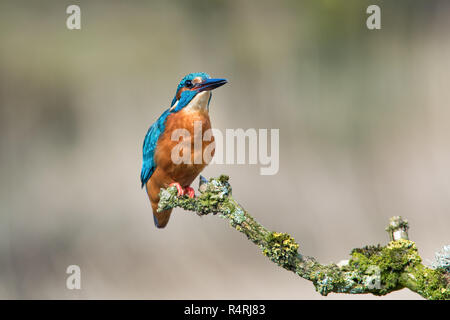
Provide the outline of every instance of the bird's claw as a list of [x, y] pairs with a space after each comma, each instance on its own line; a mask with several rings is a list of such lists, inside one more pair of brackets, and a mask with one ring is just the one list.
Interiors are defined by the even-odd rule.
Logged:
[[169, 185], [169, 187], [175, 186], [177, 190], [177, 195], [178, 197], [186, 195], [190, 198], [194, 198], [195, 196], [195, 192], [193, 188], [188, 186], [189, 187], [183, 188], [179, 183], [175, 182]]
[[184, 194], [185, 194], [190, 198], [194, 198], [195, 196], [195, 190], [191, 187], [186, 187], [184, 190]]
[[176, 187], [177, 191], [177, 196], [179, 197], [184, 195], [185, 193], [185, 191], [179, 183], [175, 182], [169, 185], [169, 187], [174, 186]]

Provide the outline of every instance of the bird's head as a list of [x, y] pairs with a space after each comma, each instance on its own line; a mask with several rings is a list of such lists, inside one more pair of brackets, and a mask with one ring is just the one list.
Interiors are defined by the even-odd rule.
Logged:
[[227, 83], [227, 79], [214, 79], [205, 73], [201, 72], [199, 73], [191, 73], [185, 76], [179, 83], [174, 97], [171, 104], [171, 110], [178, 111], [186, 107], [194, 109], [201, 109], [208, 110], [211, 97], [211, 90], [221, 86]]

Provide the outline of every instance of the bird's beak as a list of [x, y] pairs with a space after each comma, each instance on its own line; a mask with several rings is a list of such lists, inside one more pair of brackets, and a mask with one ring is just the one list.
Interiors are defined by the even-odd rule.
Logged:
[[221, 86], [227, 83], [228, 81], [225, 79], [207, 79], [201, 83], [197, 84], [196, 88], [199, 92], [203, 91], [207, 91], [212, 90]]

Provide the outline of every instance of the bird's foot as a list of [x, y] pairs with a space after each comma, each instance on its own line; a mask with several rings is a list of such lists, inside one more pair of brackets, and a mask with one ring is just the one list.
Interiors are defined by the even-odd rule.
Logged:
[[169, 185], [169, 187], [174, 186], [177, 188], [177, 196], [180, 197], [178, 196], [183, 196], [185, 193], [185, 191], [179, 183], [175, 182]]
[[191, 186], [190, 188], [189, 186], [184, 189], [184, 194], [185, 194], [190, 198], [194, 198], [195, 196], [195, 191]]

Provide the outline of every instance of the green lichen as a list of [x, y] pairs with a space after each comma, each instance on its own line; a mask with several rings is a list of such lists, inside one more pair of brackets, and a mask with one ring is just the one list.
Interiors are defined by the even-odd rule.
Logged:
[[[385, 247], [367, 247], [367, 246], [360, 249], [353, 249], [351, 253], [352, 258], [349, 263], [350, 266], [357, 268], [363, 272], [365, 272], [370, 265], [378, 265], [381, 269], [390, 268], [394, 270], [401, 270], [405, 264], [409, 263], [409, 259], [413, 259], [417, 256], [420, 259], [417, 254], [417, 250], [414, 243], [411, 241], [402, 239], [398, 241], [392, 241]], [[408, 252], [408, 258], [405, 258], [405, 253]]]
[[411, 275], [417, 283], [418, 287], [414, 290], [430, 299], [443, 299], [447, 290], [442, 290], [443, 286], [439, 276], [436, 274], [431, 274], [428, 269], [425, 282], [421, 270], [424, 270], [414, 242], [407, 240], [401, 239], [397, 241], [391, 241], [387, 246], [383, 247], [379, 245], [375, 246], [366, 246], [362, 248], [353, 249], [351, 253], [352, 258], [347, 265], [340, 268], [333, 264], [326, 266], [318, 264], [313, 268], [316, 270], [310, 273], [309, 278], [314, 284], [317, 291], [323, 295], [327, 295], [330, 292], [365, 293], [371, 292], [376, 295], [384, 295], [393, 291], [398, 290], [406, 286], [411, 286], [411, 283], [405, 283], [405, 273], [409, 270], [417, 272], [420, 269], [418, 276]]
[[232, 213], [230, 217], [232, 224], [234, 224], [241, 225], [242, 223], [245, 219], [244, 211], [240, 208], [236, 208]]
[[450, 283], [446, 282], [445, 273], [440, 270], [435, 270], [427, 267], [420, 264], [413, 267], [407, 267], [403, 276], [403, 281], [409, 288], [418, 293], [427, 299], [432, 300], [450, 300]]
[[450, 245], [445, 245], [447, 246], [443, 246], [441, 250], [435, 253], [435, 259], [432, 264], [433, 269], [439, 269], [449, 274], [450, 277]]
[[332, 265], [326, 266], [316, 265], [316, 270], [310, 273], [309, 278], [313, 283], [315, 287], [317, 292], [318, 292], [322, 295], [326, 296], [328, 293], [337, 291], [339, 287], [341, 287], [345, 281], [344, 278], [340, 276], [340, 272], [338, 268]]
[[271, 260], [279, 265], [289, 269], [293, 266], [294, 262], [297, 258], [299, 245], [295, 241], [290, 235], [284, 233], [270, 232], [266, 237], [266, 241], [267, 245], [263, 248], [263, 254], [267, 256]]
[[378, 253], [382, 250], [382, 246], [379, 244], [375, 246], [371, 245], [369, 246], [365, 246], [362, 248], [356, 248], [352, 250], [351, 255], [353, 255], [353, 253], [358, 253], [362, 254], [366, 256], [370, 256], [374, 254]]
[[[382, 295], [404, 288], [408, 288], [428, 299], [450, 299], [450, 275], [444, 267], [433, 269], [423, 265], [416, 246], [414, 242], [402, 238], [390, 242], [385, 246], [368, 246], [351, 250], [351, 258], [348, 263], [323, 265], [316, 262], [314, 258], [303, 256], [298, 252], [299, 246], [291, 236], [285, 233], [271, 232], [260, 224], [232, 198], [228, 176], [223, 175], [216, 179], [204, 180], [200, 188], [200, 194], [192, 200], [186, 196], [178, 197], [176, 187], [161, 189], [160, 195], [159, 210], [165, 210], [177, 207], [196, 212], [201, 215], [212, 213], [219, 213], [221, 217], [228, 221], [231, 227], [244, 234], [247, 238], [260, 247], [264, 255], [281, 267], [294, 272], [303, 278], [312, 281], [319, 294], [326, 295], [331, 292], [360, 294], [367, 293]], [[387, 230], [391, 233], [401, 230], [407, 238], [408, 223], [400, 217], [393, 217]]]
[[378, 295], [384, 295], [392, 291], [400, 289], [402, 286], [400, 279], [406, 266], [415, 266], [421, 263], [421, 259], [417, 252], [414, 242], [407, 240], [401, 239], [397, 241], [392, 241], [385, 247], [366, 247], [362, 249], [358, 249], [351, 251], [352, 258], [348, 264], [357, 270], [365, 276], [367, 281], [367, 276], [373, 275], [373, 265], [379, 269], [380, 281], [379, 286], [374, 286], [371, 292]]
[[320, 294], [325, 296], [332, 292], [337, 293], [344, 293], [359, 294], [367, 292], [367, 288], [365, 285], [364, 276], [359, 272], [355, 270], [345, 270], [337, 266], [336, 264], [324, 265], [315, 262], [313, 265], [309, 266], [310, 272], [302, 276], [312, 281], [316, 289]]
[[449, 299], [449, 288], [446, 288], [442, 273], [438, 270], [434, 270], [423, 266], [415, 243], [409, 240], [399, 239], [400, 240], [390, 242], [387, 246], [380, 249], [372, 250], [353, 250], [349, 265], [366, 275], [372, 266], [376, 266], [379, 270], [381, 279], [380, 288], [371, 292], [378, 295], [383, 295], [406, 286], [415, 291], [428, 299]]
[[172, 186], [166, 189], [161, 189], [159, 194], [160, 198], [158, 205], [158, 211], [161, 211], [176, 207], [176, 206], [184, 208], [185, 210], [194, 211], [201, 215], [220, 212], [227, 206], [227, 203], [231, 194], [231, 187], [228, 182], [229, 177], [224, 175], [223, 175], [216, 179], [211, 179], [201, 193], [196, 198], [192, 199], [186, 195], [178, 197], [176, 187]]

